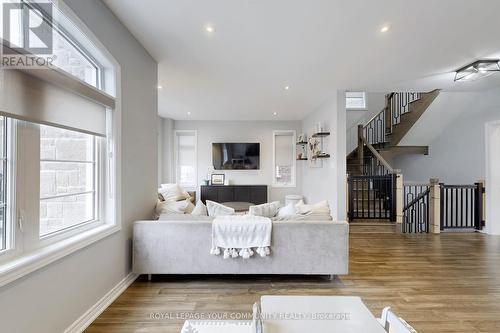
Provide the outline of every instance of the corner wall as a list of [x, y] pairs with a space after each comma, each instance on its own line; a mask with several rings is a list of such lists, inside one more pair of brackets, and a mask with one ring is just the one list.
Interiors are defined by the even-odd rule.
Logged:
[[131, 233], [133, 221], [150, 217], [156, 201], [157, 169], [157, 65], [155, 61], [101, 1], [66, 0], [65, 2], [107, 48], [120, 64], [121, 68], [122, 121], [121, 154], [121, 216], [122, 230], [1, 288], [0, 289], [0, 320], [2, 332], [42, 333], [53, 333], [62, 332], [67, 328], [129, 274], [131, 267]]
[[347, 218], [346, 209], [346, 140], [346, 125], [345, 92], [339, 91], [337, 94], [325, 103], [316, 111], [308, 115], [302, 122], [302, 133], [305, 133], [309, 138], [316, 130], [317, 123], [321, 122], [324, 129], [330, 131], [331, 135], [323, 140], [323, 150], [331, 155], [331, 158], [323, 160], [321, 167], [314, 167], [309, 161], [305, 161], [303, 167], [303, 176], [302, 191], [305, 198], [308, 203], [315, 203], [322, 200], [328, 200], [334, 219], [339, 220], [344, 220]]

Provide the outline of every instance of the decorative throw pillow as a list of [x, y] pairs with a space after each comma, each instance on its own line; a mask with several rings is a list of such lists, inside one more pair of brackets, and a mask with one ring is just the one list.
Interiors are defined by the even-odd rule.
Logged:
[[293, 203], [290, 203], [280, 209], [279, 210], [277, 214], [277, 217], [283, 218], [288, 216], [292, 216], [296, 215], [296, 211], [295, 207]]
[[208, 216], [208, 213], [207, 208], [204, 203], [200, 200], [199, 200], [191, 213], [191, 215], [200, 216]]
[[159, 192], [163, 197], [166, 202], [170, 202], [184, 200], [190, 198], [189, 194], [181, 187], [177, 184], [162, 184], [160, 189], [159, 187]]
[[193, 210], [195, 209], [195, 205], [192, 203], [191, 198], [187, 199], [186, 198], [187, 204], [187, 205], [184, 213], [187, 214], [192, 214]]
[[304, 215], [311, 214], [326, 215], [330, 215], [330, 210], [328, 202], [326, 200], [318, 202], [318, 203], [311, 205], [304, 204], [302, 200], [298, 203], [295, 206], [297, 214]]
[[233, 215], [235, 214], [235, 210], [233, 208], [225, 206], [216, 202], [211, 201], [207, 199], [206, 204], [208, 212], [208, 215], [212, 217], [220, 216]]
[[183, 200], [181, 201], [164, 201], [162, 202], [158, 201], [156, 208], [156, 212], [158, 216], [162, 214], [184, 214], [188, 204], [188, 200]]
[[276, 202], [267, 203], [259, 205], [251, 206], [249, 208], [249, 215], [259, 216], [271, 218], [275, 216], [278, 212], [281, 206], [279, 201], [274, 201]]

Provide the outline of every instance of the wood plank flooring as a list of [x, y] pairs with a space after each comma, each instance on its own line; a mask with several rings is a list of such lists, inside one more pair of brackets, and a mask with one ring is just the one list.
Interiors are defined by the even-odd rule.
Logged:
[[[437, 235], [405, 235], [397, 233], [385, 233], [375, 234], [364, 231], [359, 233], [352, 232], [350, 236], [350, 274], [330, 281], [326, 277], [268, 276], [251, 277], [223, 276], [182, 277], [160, 276], [149, 282], [142, 276], [124, 293], [87, 329], [87, 333], [104, 332], [179, 333], [184, 319], [178, 319], [186, 314], [192, 315], [219, 312], [229, 316], [244, 312], [248, 313], [253, 303], [259, 300], [261, 295], [359, 295], [374, 314], [379, 315], [383, 307], [389, 305], [421, 333], [496, 333], [500, 332], [500, 238], [476, 233], [452, 233]], [[161, 318], [162, 314], [175, 318]]]

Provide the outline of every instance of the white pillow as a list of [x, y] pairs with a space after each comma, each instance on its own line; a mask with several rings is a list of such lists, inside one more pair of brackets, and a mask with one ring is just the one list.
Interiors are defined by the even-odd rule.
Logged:
[[328, 202], [325, 200], [312, 205], [306, 205], [301, 199], [301, 201], [297, 203], [295, 207], [296, 209], [297, 214], [303, 215], [312, 214], [326, 215], [330, 215], [330, 210]]
[[185, 200], [187, 201], [187, 205], [184, 213], [187, 214], [192, 214], [193, 210], [195, 209], [195, 205], [192, 202], [190, 198]]
[[289, 216], [293, 216], [296, 215], [296, 210], [293, 203], [290, 203], [280, 209], [279, 210], [276, 216], [281, 218]]
[[162, 202], [160, 201], [157, 203], [156, 210], [157, 215], [166, 214], [184, 214], [186, 209], [189, 202], [187, 200], [184, 200], [180, 201], [164, 201]]
[[274, 201], [276, 202], [267, 203], [259, 205], [251, 206], [249, 208], [249, 215], [259, 216], [266, 217], [270, 218], [276, 216], [281, 206], [279, 201]]
[[199, 200], [193, 210], [192, 209], [191, 215], [200, 216], [208, 216], [208, 213], [207, 208], [203, 202]]
[[233, 208], [225, 206], [219, 203], [208, 200], [207, 199], [206, 204], [208, 212], [208, 215], [212, 217], [221, 216], [233, 215], [235, 214], [235, 210]]
[[189, 194], [181, 187], [177, 184], [162, 184], [160, 188], [158, 190], [159, 192], [163, 197], [166, 202], [170, 202], [184, 200], [190, 198]]

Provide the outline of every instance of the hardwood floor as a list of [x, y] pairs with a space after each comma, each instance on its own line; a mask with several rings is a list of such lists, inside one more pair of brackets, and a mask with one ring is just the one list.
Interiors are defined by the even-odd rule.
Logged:
[[145, 332], [179, 333], [184, 320], [163, 318], [151, 319], [151, 315], [172, 314], [179, 317], [183, 313], [219, 312], [233, 314], [240, 312], [249, 312], [253, 303], [259, 300], [261, 295], [356, 295], [361, 297], [372, 312], [378, 316], [383, 307], [389, 305], [421, 333], [466, 333], [481, 332], [500, 333], [500, 238], [476, 233], [471, 234], [451, 233], [436, 235], [404, 235], [396, 233], [379, 233], [353, 232], [350, 236], [350, 274], [330, 281], [325, 277], [237, 277], [233, 276], [217, 277], [177, 277], [161, 276], [148, 283], [142, 276], [124, 293], [87, 329], [87, 333], [102, 332]]

